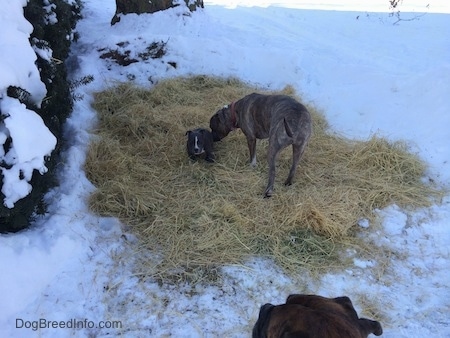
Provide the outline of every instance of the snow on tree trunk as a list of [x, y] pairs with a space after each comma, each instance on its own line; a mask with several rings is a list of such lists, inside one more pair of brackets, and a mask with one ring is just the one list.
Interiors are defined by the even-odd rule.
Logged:
[[33, 111], [28, 109], [16, 99], [8, 97], [3, 97], [0, 101], [0, 110], [4, 118], [0, 133], [1, 140], [11, 139], [11, 144], [6, 154], [3, 148], [0, 151], [0, 156], [5, 164], [5, 167], [1, 168], [3, 177], [3, 185], [1, 191], [5, 197], [4, 200], [4, 205], [9, 208], [13, 208], [15, 203], [29, 194], [33, 188], [30, 183], [34, 170], [38, 170], [41, 175], [47, 172], [47, 168], [45, 165], [45, 157], [50, 155], [57, 143], [56, 138], [49, 130], [44, 123], [41, 117]]
[[76, 38], [75, 25], [80, 16], [81, 0], [9, 0], [3, 2], [0, 11], [0, 188], [0, 233], [19, 231], [29, 226], [34, 217], [45, 212], [46, 208], [44, 194], [57, 184], [56, 170], [65, 141], [63, 137], [64, 124], [72, 108], [72, 97], [70, 92], [65, 63], [60, 61], [67, 58], [71, 42]]
[[111, 21], [111, 26], [120, 21], [120, 14], [125, 14], [134, 13], [138, 14], [147, 13], [153, 13], [159, 11], [164, 10], [182, 5], [187, 6], [190, 11], [195, 11], [197, 7], [204, 8], [203, 0], [151, 0], [153, 1], [145, 0], [116, 0], [116, 12], [114, 16]]
[[[22, 89], [29, 94], [34, 104], [39, 107], [46, 93], [46, 89], [40, 78], [39, 72], [35, 63], [37, 59], [36, 53], [31, 46], [29, 40], [33, 27], [23, 16], [22, 2], [16, 0], [4, 4], [8, 7], [3, 11], [9, 15], [0, 16], [1, 20], [5, 20], [2, 29], [9, 30], [0, 35], [3, 54], [0, 63], [1, 75], [0, 82], [0, 165], [2, 177], [2, 184], [1, 191], [4, 196], [3, 203], [7, 208], [13, 208], [16, 202], [31, 193], [32, 187], [30, 183], [34, 170], [38, 170], [41, 175], [48, 171], [44, 164], [46, 156], [50, 155], [56, 144], [56, 138], [48, 129], [40, 116], [33, 111], [28, 109], [18, 100], [7, 95], [8, 88], [12, 86]], [[10, 15], [14, 12], [20, 14]]]

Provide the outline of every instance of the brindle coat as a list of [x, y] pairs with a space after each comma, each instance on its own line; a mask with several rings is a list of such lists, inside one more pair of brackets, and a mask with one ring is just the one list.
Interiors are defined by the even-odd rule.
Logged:
[[327, 298], [315, 295], [303, 295], [298, 294], [290, 295], [287, 299], [286, 304], [275, 306], [271, 304], [265, 304], [260, 309], [259, 317], [253, 329], [253, 338], [279, 338], [283, 337], [312, 338], [367, 338], [372, 333], [377, 336], [381, 335], [383, 331], [380, 322], [364, 318], [359, 318], [352, 304], [351, 300], [347, 297]]
[[241, 128], [247, 139], [250, 155], [251, 166], [256, 166], [256, 139], [262, 139], [269, 138], [269, 145], [267, 157], [269, 168], [268, 183], [264, 195], [268, 197], [272, 196], [275, 176], [275, 163], [278, 153], [287, 146], [292, 145], [293, 149], [293, 160], [289, 174], [284, 185], [291, 185], [299, 161], [311, 136], [312, 128], [311, 116], [306, 107], [291, 97], [283, 95], [265, 95], [253, 93], [229, 105], [218, 111], [211, 117], [210, 124], [214, 141], [219, 141], [236, 128]]

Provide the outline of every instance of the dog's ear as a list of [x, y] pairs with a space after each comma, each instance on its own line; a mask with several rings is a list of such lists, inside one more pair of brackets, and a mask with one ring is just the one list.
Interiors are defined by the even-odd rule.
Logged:
[[359, 318], [357, 313], [349, 297], [345, 296], [341, 296], [343, 297], [337, 297], [333, 299], [335, 303], [336, 303], [342, 306], [348, 316], [349, 314], [353, 319], [357, 319]]
[[191, 135], [189, 134], [193, 131], [189, 130], [187, 132], [186, 130], [185, 136]]
[[266, 338], [267, 336], [267, 330], [269, 325], [271, 313], [275, 306], [269, 303], [266, 303], [266, 304], [260, 307], [260, 310], [257, 322], [255, 324], [252, 333], [252, 338]]
[[285, 303], [288, 304], [300, 304], [302, 303], [298, 302], [298, 299], [302, 299], [300, 298], [304, 295], [300, 294], [292, 294], [288, 296]]
[[370, 334], [372, 333], [376, 336], [378, 336], [382, 335], [383, 331], [381, 324], [379, 322], [364, 318], [360, 318], [358, 321], [358, 325], [361, 333], [366, 337]]

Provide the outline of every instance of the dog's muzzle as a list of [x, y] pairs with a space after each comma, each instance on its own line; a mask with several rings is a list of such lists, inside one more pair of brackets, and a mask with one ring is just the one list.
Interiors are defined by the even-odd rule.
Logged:
[[213, 131], [212, 133], [213, 141], [216, 142], [221, 140], [222, 138], [219, 134]]

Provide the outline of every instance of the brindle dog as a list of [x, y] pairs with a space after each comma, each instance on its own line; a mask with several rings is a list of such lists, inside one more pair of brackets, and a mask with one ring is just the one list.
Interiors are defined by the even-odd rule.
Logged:
[[289, 174], [284, 185], [291, 185], [299, 161], [311, 136], [312, 128], [311, 116], [306, 107], [291, 97], [284, 95], [265, 95], [253, 93], [225, 107], [214, 114], [210, 121], [214, 141], [219, 141], [229, 134], [234, 129], [241, 128], [247, 139], [250, 155], [251, 166], [256, 166], [256, 139], [262, 139], [269, 138], [269, 144], [267, 157], [269, 169], [268, 182], [264, 195], [266, 197], [272, 197], [275, 175], [275, 163], [278, 153], [287, 146], [292, 145], [293, 149], [293, 160]]
[[297, 294], [288, 296], [285, 304], [276, 306], [269, 304], [263, 305], [260, 309], [259, 317], [253, 329], [253, 338], [277, 338], [286, 337], [309, 338], [367, 338], [372, 333], [377, 336], [382, 335], [383, 331], [380, 322], [364, 318], [359, 318], [350, 299], [347, 297], [327, 298], [315, 295], [305, 295]]

